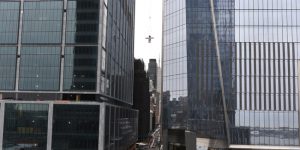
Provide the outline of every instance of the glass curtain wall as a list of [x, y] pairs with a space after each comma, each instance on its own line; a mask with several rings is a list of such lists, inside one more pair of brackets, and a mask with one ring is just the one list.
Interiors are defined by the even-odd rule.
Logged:
[[52, 150], [76, 150], [81, 149], [96, 150], [98, 149], [99, 127], [99, 114], [100, 110], [99, 105], [54, 105], [53, 110], [53, 123]]
[[96, 92], [97, 78], [98, 47], [99, 39], [98, 35], [99, 33], [99, 26], [100, 0], [67, 0], [66, 27], [66, 46], [64, 51], [65, 55], [64, 72], [64, 91], [85, 91]]
[[116, 149], [128, 149], [130, 145], [127, 144], [133, 144], [136, 142], [138, 134], [137, 135], [138, 127], [138, 112], [136, 111], [124, 108], [112, 106], [107, 105], [105, 108], [105, 133], [104, 137], [105, 141], [104, 140], [105, 145], [104, 148], [105, 150]]
[[63, 4], [63, 0], [58, 0], [56, 1], [25, 1], [23, 8], [23, 19], [22, 34], [22, 46], [20, 49], [20, 81], [19, 90], [26, 91], [54, 91], [59, 90], [60, 61], [61, 41], [62, 30]]
[[18, 37], [19, 17], [20, 9], [19, 11], [20, 3], [21, 2], [13, 1], [0, 1], [0, 71], [0, 90], [14, 90], [15, 88], [15, 78], [16, 74], [15, 70], [16, 66], [17, 42]]
[[48, 118], [48, 104], [15, 104], [9, 103], [11, 104], [5, 104], [4, 126], [3, 141], [3, 150], [20, 149], [45, 150], [47, 145], [47, 140]]
[[235, 39], [235, 53], [232, 57], [236, 68], [233, 74], [234, 84], [237, 90], [232, 94], [236, 100], [235, 105], [231, 107], [235, 109], [235, 113], [231, 113], [231, 123], [230, 121], [231, 130], [232, 144], [278, 145], [283, 146], [299, 146], [299, 119], [298, 72], [299, 51], [300, 49], [299, 41], [300, 29], [300, 2], [296, 0], [235, 0], [234, 14], [235, 18], [235, 31], [234, 35]]
[[[164, 36], [163, 49], [163, 62], [164, 66], [163, 77], [163, 90], [165, 94], [164, 103], [184, 103], [184, 99], [187, 99], [188, 93], [187, 88], [188, 90], [187, 83], [188, 79], [187, 70], [187, 50], [186, 19], [186, 5], [185, 1], [181, 0], [174, 0], [170, 1], [164, 1], [164, 23], [163, 32]], [[180, 118], [178, 118], [175, 112], [177, 112], [177, 107], [170, 107], [166, 106], [165, 113], [163, 114], [167, 115], [165, 119], [169, 121], [164, 123], [170, 128], [186, 128], [186, 116], [182, 114]], [[186, 112], [188, 108], [180, 109]]]
[[135, 4], [135, 0], [104, 0], [104, 15], [106, 20], [104, 21], [107, 26], [103, 29], [105, 37], [103, 37], [102, 50], [103, 55], [106, 55], [104, 59], [106, 60], [105, 65], [103, 62], [101, 68], [102, 70], [101, 79], [104, 83], [102, 89], [106, 94], [121, 100], [127, 103], [132, 104], [133, 96], [133, 69], [134, 60], [133, 56], [134, 50], [134, 42]]
[[[214, 139], [226, 139], [224, 113], [229, 115], [229, 134], [231, 144], [288, 146], [299, 146], [299, 104], [298, 87], [299, 35], [300, 2], [296, 0], [214, 0], [213, 10], [215, 15], [218, 43], [220, 50], [223, 80], [219, 79], [215, 40], [213, 29], [210, 0], [165, 0], [164, 4], [163, 49], [163, 72], [164, 110], [165, 124], [169, 128], [181, 128], [195, 131], [198, 137], [204, 137]], [[224, 84], [225, 101], [227, 112], [224, 112], [220, 82]], [[183, 38], [183, 47], [178, 46]], [[177, 64], [177, 60], [184, 61]]]

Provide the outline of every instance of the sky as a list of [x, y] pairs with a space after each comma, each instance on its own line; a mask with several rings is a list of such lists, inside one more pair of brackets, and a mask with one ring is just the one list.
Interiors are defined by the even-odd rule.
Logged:
[[[146, 67], [149, 61], [149, 59], [155, 58], [158, 62], [161, 57], [161, 53], [162, 33], [162, 0], [136, 0], [135, 33], [135, 58], [138, 59], [143, 59]], [[149, 44], [147, 39], [144, 39], [149, 36], [150, 35], [155, 38]]]

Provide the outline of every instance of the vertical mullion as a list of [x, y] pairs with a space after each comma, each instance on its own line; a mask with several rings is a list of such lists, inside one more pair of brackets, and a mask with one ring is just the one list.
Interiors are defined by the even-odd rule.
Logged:
[[[113, 132], [114, 136], [113, 134], [113, 139], [116, 139], [116, 117], [117, 107], [112, 106], [114, 107], [113, 112], [114, 110], [114, 116], [112, 117], [114, 117], [113, 121], [114, 119], [113, 126]], [[114, 140], [113, 148], [114, 146], [113, 150], [114, 149], [118, 148], [116, 146], [116, 141]]]
[[235, 52], [234, 56], [236, 57], [232, 60], [236, 62], [234, 62], [235, 67], [234, 71], [235, 71], [234, 75], [235, 81], [235, 89], [234, 89], [235, 91], [233, 95], [233, 97], [235, 93], [236, 94], [237, 100], [238, 101], [237, 106], [237, 110], [241, 110], [241, 100], [240, 93], [238, 93], [237, 84], [239, 83], [238, 80], [239, 82], [239, 77], [237, 73], [238, 62], [239, 63], [240, 63], [238, 57], [239, 57], [238, 54], [238, 49], [239, 51], [238, 47], [238, 43], [235, 43], [235, 47], [234, 48]]
[[243, 107], [243, 100], [242, 96], [243, 98], [242, 94], [243, 95], [242, 91], [243, 87], [242, 80], [243, 80], [242, 71], [242, 64], [243, 66], [242, 61], [242, 44], [241, 42], [237, 44], [239, 44], [239, 50], [238, 48], [239, 53], [239, 57], [238, 55], [239, 59], [238, 60], [240, 65], [239, 66], [239, 74], [238, 78], [240, 86], [239, 88], [241, 89], [239, 89], [240, 93], [239, 92], [240, 99], [240, 109], [243, 110], [244, 110]]
[[286, 98], [286, 83], [285, 79], [286, 73], [285, 63], [286, 57], [286, 53], [285, 55], [287, 48], [286, 50], [286, 45], [288, 45], [288, 43], [284, 44], [286, 43], [283, 43], [282, 52], [283, 53], [282, 60], [282, 64], [283, 62], [282, 66], [283, 66], [282, 70], [282, 74], [281, 79], [283, 80], [283, 84], [282, 86], [283, 88], [281, 93], [283, 96], [281, 97], [283, 97], [282, 101], [284, 104], [284, 108], [283, 110], [287, 111], [288, 109], [289, 111], [287, 103], [288, 100], [284, 98]]
[[295, 110], [293, 109], [292, 108], [291, 93], [290, 86], [291, 88], [290, 79], [290, 75], [291, 77], [290, 70], [291, 70], [290, 66], [290, 62], [291, 58], [290, 59], [290, 54], [291, 48], [290, 50], [291, 46], [290, 47], [291, 43], [288, 43], [287, 56], [287, 67], [288, 65], [287, 72], [287, 83], [288, 81], [287, 86], [289, 88], [288, 91], [287, 96], [288, 94], [289, 111]]
[[99, 114], [100, 112], [99, 116], [99, 120], [104, 120], [104, 121], [99, 121], [99, 130], [98, 145], [98, 150], [104, 150], [105, 148], [105, 132], [108, 132], [106, 131], [105, 131], [105, 119], [106, 121], [105, 116], [106, 115], [105, 112], [106, 112], [105, 107], [106, 105], [103, 103], [99, 105], [100, 110]]
[[278, 51], [277, 49], [278, 58], [276, 58], [276, 61], [278, 61], [277, 66], [278, 64], [277, 68], [278, 66], [278, 74], [276, 76], [278, 83], [279, 84], [275, 86], [278, 86], [278, 95], [279, 95], [278, 99], [279, 103], [278, 107], [280, 111], [283, 109], [281, 105], [282, 105], [281, 92], [281, 84], [280, 80], [281, 76], [281, 72], [280, 68], [281, 70], [280, 63], [280, 57], [281, 45], [282, 47], [281, 43], [277, 43]]
[[0, 149], [4, 148], [3, 147], [3, 139], [4, 125], [5, 110], [5, 102], [1, 102], [0, 105], [1, 103], [0, 108]]
[[[266, 47], [266, 43], [262, 43], [263, 45], [262, 44], [263, 49], [261, 49], [261, 46], [259, 47], [260, 49], [259, 48], [260, 52], [262, 50], [263, 52], [263, 56], [260, 61], [260, 63], [263, 63], [264, 67], [264, 71], [263, 69], [264, 74], [263, 79], [264, 79], [263, 83], [264, 89], [264, 91], [260, 90], [262, 91], [259, 92], [265, 92], [263, 94], [263, 98], [264, 106], [263, 110], [267, 110], [267, 101], [266, 97], [267, 93], [266, 94], [267, 84], [266, 86], [267, 81], [266, 83], [267, 77], [267, 73], [266, 73], [268, 61], [266, 58], [267, 58], [266, 55], [266, 51], [267, 51]], [[261, 77], [259, 80], [260, 88], [261, 89], [262, 89], [261, 81]], [[261, 71], [261, 69], [259, 70]], [[263, 73], [259, 73], [261, 74]]]
[[[107, 141], [108, 141], [107, 149], [110, 150], [111, 148], [110, 144], [111, 136], [110, 134], [111, 130], [110, 132], [111, 128], [111, 106], [107, 105], [105, 105], [105, 110], [106, 112], [110, 113], [108, 114], [105, 113], [105, 118], [107, 115], [108, 119], [108, 123], [105, 123], [109, 125], [107, 129], [109, 130], [105, 131], [106, 132], [107, 132], [109, 136], [108, 137]], [[107, 112], [106, 110], [108, 109], [108, 110]]]
[[48, 106], [48, 121], [47, 136], [47, 150], [52, 150], [52, 142], [53, 126], [53, 112], [54, 106], [53, 102], [50, 102]]
[[252, 57], [252, 52], [251, 54], [252, 48], [252, 44], [254, 43], [249, 43], [249, 57], [248, 55], [249, 69], [248, 67], [249, 71], [249, 75], [248, 73], [249, 81], [249, 102], [250, 110], [253, 110], [254, 109], [252, 105], [254, 104], [252, 101], [252, 93], [253, 95], [252, 90], [252, 79], [251, 81], [252, 77], [252, 63], [251, 65]]
[[[98, 43], [97, 64], [97, 69], [96, 86], [96, 92], [99, 93], [101, 92], [101, 84], [105, 84], [101, 82], [101, 80], [102, 60], [103, 59], [102, 56], [103, 55], [102, 50], [102, 40], [104, 40], [102, 35], [103, 33], [103, 26], [106, 25], [107, 25], [107, 18], [104, 18], [104, 13], [102, 12], [107, 11], [106, 5], [105, 7], [104, 3], [106, 3], [102, 0], [100, 0], [99, 5], [99, 13], [98, 24], [99, 22], [98, 31]], [[104, 24], [104, 21], [106, 21], [106, 24]], [[108, 13], [105, 14], [107, 14], [106, 17], [108, 16]], [[104, 38], [106, 38], [105, 36]]]
[[257, 43], [255, 41], [254, 44], [254, 55], [253, 57], [254, 67], [253, 71], [254, 70], [253, 76], [254, 82], [254, 86], [253, 84], [254, 88], [254, 101], [255, 105], [254, 106], [255, 110], [261, 110], [260, 108], [260, 104], [258, 108], [257, 106], [257, 97], [256, 99], [257, 92], [256, 85], [257, 87], [256, 82], [257, 74], [256, 70], [257, 66], [256, 61], [257, 60], [256, 56], [256, 52], [257, 48], [256, 50]]
[[244, 99], [245, 110], [248, 110], [247, 105], [247, 68], [246, 64], [247, 60], [246, 56], [247, 58], [246, 51], [246, 45], [247, 47], [246, 42], [243, 43], [244, 47], [243, 45], [244, 57], [244, 77], [243, 75], [244, 81], [244, 90], [245, 88], [244, 93], [245, 91], [244, 96], [245, 94]]
[[[269, 74], [269, 80], [268, 78], [269, 82], [269, 86], [268, 90], [269, 88], [269, 94], [268, 92], [269, 96], [269, 110], [272, 110], [272, 106], [273, 108], [272, 104], [273, 104], [273, 106], [275, 101], [271, 99], [271, 97], [272, 99], [271, 94], [274, 94], [270, 92], [272, 91], [271, 88], [272, 88], [271, 83], [272, 82], [271, 77], [272, 75], [271, 70], [271, 66], [272, 60], [270, 56], [269, 56], [268, 62]], [[268, 45], [268, 49], [269, 55], [271, 55], [271, 43], [267, 43]]]
[[277, 86], [276, 83], [276, 62], [275, 64], [276, 60], [276, 56], [275, 52], [276, 54], [276, 50], [275, 46], [276, 48], [276, 43], [272, 43], [273, 47], [272, 46], [273, 50], [272, 48], [273, 54], [273, 61], [272, 59], [273, 63], [272, 61], [273, 65], [273, 82], [274, 88], [273, 86], [274, 91], [273, 95], [274, 99], [274, 110], [277, 110], [278, 109], [277, 102], [276, 93], [277, 95], [276, 90], [277, 89], [276, 86]]
[[284, 107], [283, 105], [284, 109], [282, 109], [286, 111], [288, 110], [288, 106], [287, 104], [288, 102], [285, 91], [286, 90], [285, 83], [285, 73], [286, 75], [285, 68], [285, 61], [286, 57], [285, 59], [286, 46], [290, 43], [283, 43], [282, 48], [282, 68], [283, 66], [282, 71], [282, 75], [280, 75], [280, 77], [282, 80], [283, 85], [282, 86], [282, 91], [281, 93], [283, 98], [282, 100]]
[[296, 100], [296, 87], [295, 83], [296, 85], [296, 79], [295, 81], [296, 75], [295, 67], [296, 62], [295, 57], [296, 53], [295, 55], [295, 46], [293, 42], [292, 47], [292, 67], [293, 65], [292, 70], [294, 72], [292, 72], [293, 88], [292, 95], [293, 93], [293, 98], [294, 110], [297, 110], [296, 103], [297, 105]]

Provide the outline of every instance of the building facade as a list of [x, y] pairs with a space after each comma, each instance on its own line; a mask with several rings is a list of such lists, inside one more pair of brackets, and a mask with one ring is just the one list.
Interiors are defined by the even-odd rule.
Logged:
[[1, 0], [0, 5], [1, 16], [0, 17], [0, 53], [1, 59], [0, 92], [3, 98], [24, 99], [33, 93], [40, 93], [35, 95], [36, 99], [61, 99], [63, 94], [86, 94], [99, 95], [117, 100], [132, 105], [133, 83], [134, 24], [135, 0], [130, 0], [123, 1], [117, 0], [110, 1], [104, 0], [44, 0], [40, 1], [22, 0], [17, 1]]
[[133, 102], [134, 100], [133, 107], [134, 109], [139, 110], [138, 134], [138, 137], [140, 141], [145, 141], [148, 137], [149, 139], [151, 129], [150, 124], [152, 118], [150, 116], [150, 101], [149, 82], [149, 78], [145, 70], [145, 66], [144, 62], [140, 59], [136, 59], [134, 63], [134, 94]]
[[155, 90], [157, 87], [157, 64], [156, 59], [149, 59], [148, 68], [148, 75], [150, 80], [152, 81], [153, 87]]
[[0, 145], [2, 150], [19, 149], [52, 150], [61, 150], [84, 149], [94, 150], [115, 149], [126, 149], [129, 147], [128, 143], [135, 143], [137, 135], [137, 123], [138, 111], [105, 103], [89, 102], [52, 101], [9, 101], [5, 100], [0, 102], [1, 106], [0, 114], [1, 116]]
[[[300, 4], [297, 0], [206, 0], [164, 0], [163, 47], [163, 105], [165, 121], [163, 125], [165, 140], [168, 135], [168, 130], [181, 129], [194, 132], [197, 137], [197, 141], [206, 141], [198, 139], [210, 139], [205, 143], [196, 143], [207, 147], [240, 149], [260, 148], [275, 149], [294, 149], [299, 148], [299, 120], [298, 69], [300, 24], [299, 20]], [[184, 122], [174, 124], [169, 118], [176, 120], [169, 109], [168, 104], [181, 101], [182, 97], [187, 97], [188, 104], [182, 109], [187, 112]], [[165, 141], [165, 148], [171, 149], [176, 143]], [[220, 144], [209, 145], [213, 141]]]
[[148, 74], [150, 81], [150, 88], [151, 96], [150, 100], [151, 100], [150, 104], [150, 108], [153, 113], [152, 129], [154, 130], [159, 124], [160, 120], [160, 100], [161, 94], [160, 96], [161, 88], [160, 67], [159, 67], [156, 59], [149, 59], [148, 68]]
[[[129, 122], [137, 118], [137, 112], [131, 109], [133, 102], [134, 46], [135, 0], [15, 0], [0, 0], [0, 98], [7, 100], [19, 100], [20, 104], [9, 105], [10, 101], [5, 102], [5, 112], [3, 135], [3, 145], [2, 149], [10, 149], [15, 147], [21, 149], [32, 147], [31, 139], [39, 137], [36, 147], [38, 149], [51, 149], [45, 139], [49, 140], [51, 136], [49, 131], [53, 131], [52, 149], [125, 149], [135, 142], [137, 135], [125, 137], [117, 136], [121, 134], [126, 135], [128, 131], [121, 131], [124, 126], [128, 126]], [[89, 113], [85, 108], [74, 109], [69, 107], [57, 108], [58, 113], [69, 115], [64, 117], [56, 114], [56, 107], [48, 104], [56, 100], [82, 101], [89, 102], [94, 101], [100, 103], [96, 105], [111, 105], [111, 108], [105, 108], [106, 114], [110, 114], [108, 119], [99, 118], [99, 108], [91, 108]], [[50, 122], [52, 110], [53, 116], [62, 117], [58, 120], [70, 117], [71, 123], [77, 123], [77, 125], [67, 130], [61, 122], [56, 128], [50, 129], [46, 122]], [[30, 126], [28, 120], [15, 121], [22, 114], [36, 118], [44, 118], [37, 123], [42, 125], [38, 128]], [[105, 145], [99, 145], [104, 131], [97, 128], [100, 124], [99, 119], [108, 124], [105, 128]], [[23, 105], [24, 101], [31, 103], [35, 101], [46, 101], [47, 105], [35, 106]], [[74, 134], [74, 141], [69, 141], [69, 146], [64, 145], [68, 142], [64, 137]], [[85, 124], [98, 117], [87, 127], [92, 129], [84, 129]], [[86, 139], [85, 147], [80, 145], [80, 139]], [[79, 113], [91, 114], [90, 118], [85, 118]], [[73, 115], [78, 117], [78, 122], [71, 120]], [[21, 136], [28, 140], [17, 139]], [[12, 126], [6, 124], [6, 118]], [[86, 135], [81, 134], [87, 130]], [[26, 110], [30, 112], [21, 112]], [[30, 133], [39, 133], [37, 135]]]

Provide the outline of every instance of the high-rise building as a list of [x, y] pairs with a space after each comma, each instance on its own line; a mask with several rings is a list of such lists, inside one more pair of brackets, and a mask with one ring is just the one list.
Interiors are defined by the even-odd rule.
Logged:
[[153, 116], [152, 129], [154, 129], [159, 125], [160, 115], [160, 97], [161, 87], [160, 74], [161, 72], [159, 67], [158, 66], [156, 59], [149, 59], [148, 68], [148, 75], [150, 80], [150, 84], [151, 98], [150, 108], [153, 113]]
[[[186, 147], [184, 141], [174, 134], [174, 130], [191, 132], [196, 135], [196, 144], [200, 147], [242, 149], [299, 149], [299, 117], [298, 64], [300, 44], [300, 24], [299, 20], [300, 4], [299, 0], [164, 0], [163, 27], [163, 114], [163, 126], [164, 148], [169, 149], [176, 147]], [[187, 97], [187, 106], [182, 108], [186, 115], [183, 119], [179, 119], [170, 109], [169, 104], [182, 103], [182, 97]]]
[[138, 137], [140, 141], [146, 140], [149, 136], [150, 130], [150, 120], [151, 122], [150, 113], [150, 98], [149, 83], [149, 79], [145, 70], [144, 63], [141, 59], [136, 59], [134, 65], [134, 81], [133, 108], [139, 110], [138, 131]]
[[149, 59], [148, 68], [148, 76], [151, 81], [152, 81], [153, 87], [155, 90], [157, 87], [157, 64], [156, 59]]
[[96, 149], [126, 149], [137, 141], [137, 122], [138, 112], [132, 109], [133, 99], [134, 47], [135, 0], [13, 0], [0, 0], [0, 94], [1, 100], [0, 143], [0, 149], [34, 149], [41, 150]]

